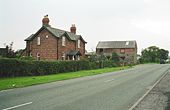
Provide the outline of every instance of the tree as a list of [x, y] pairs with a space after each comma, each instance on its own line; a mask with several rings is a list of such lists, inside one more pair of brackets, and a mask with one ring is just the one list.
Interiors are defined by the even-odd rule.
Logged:
[[162, 49], [160, 49], [160, 59], [167, 60], [168, 59], [169, 51]]
[[165, 60], [169, 58], [168, 57], [169, 52], [168, 51], [163, 49], [158, 49], [160, 48], [155, 46], [151, 46], [147, 48], [143, 50], [142, 50], [141, 54], [142, 53], [140, 61], [141, 61], [141, 63], [152, 62], [156, 63], [154, 62], [160, 62], [161, 59]]
[[17, 58], [19, 58], [23, 55], [21, 54], [26, 50], [24, 49], [17, 49], [19, 50], [15, 51], [15, 54]]
[[12, 42], [8, 45], [5, 44], [7, 43], [3, 44], [6, 46], [7, 50], [8, 51], [6, 56], [4, 57], [12, 58], [16, 57], [15, 53], [13, 49], [13, 42]]
[[113, 52], [112, 55], [112, 60], [114, 63], [118, 63], [119, 61], [119, 57], [117, 53]]

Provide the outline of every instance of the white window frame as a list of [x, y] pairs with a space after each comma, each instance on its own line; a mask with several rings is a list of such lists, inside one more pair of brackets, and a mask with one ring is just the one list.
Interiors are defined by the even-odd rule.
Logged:
[[40, 45], [40, 37], [37, 37], [37, 45]]
[[46, 39], [48, 39], [48, 37], [50, 36], [46, 35]]
[[37, 60], [40, 60], [40, 53], [37, 53], [36, 57], [37, 55]]
[[80, 39], [78, 39], [77, 44], [78, 48], [80, 48], [80, 43], [81, 43]]
[[63, 53], [62, 56], [62, 60], [65, 60], [65, 53]]
[[72, 56], [72, 60], [75, 60], [74, 55]]
[[123, 54], [125, 53], [125, 49], [120, 49], [120, 53]]
[[66, 40], [65, 36], [62, 36], [62, 46], [65, 46], [66, 44]]

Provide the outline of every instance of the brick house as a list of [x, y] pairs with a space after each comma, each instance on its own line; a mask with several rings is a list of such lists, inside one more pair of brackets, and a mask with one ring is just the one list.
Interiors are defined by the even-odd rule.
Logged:
[[135, 63], [133, 64], [137, 63], [137, 45], [136, 41], [103, 41], [99, 42], [96, 48], [96, 53], [97, 55], [112, 56], [113, 51], [114, 52], [118, 54], [120, 60], [124, 60], [126, 64], [127, 63]]
[[33, 34], [26, 39], [25, 38], [26, 44], [26, 56], [31, 56], [36, 59], [39, 60], [78, 60], [84, 57], [85, 55], [85, 46], [86, 42], [82, 37], [81, 35], [77, 35], [76, 32], [76, 28], [74, 24], [72, 26], [70, 29], [70, 32], [59, 29], [54, 28], [49, 25], [49, 19], [47, 14], [42, 20], [42, 27], [34, 34]]

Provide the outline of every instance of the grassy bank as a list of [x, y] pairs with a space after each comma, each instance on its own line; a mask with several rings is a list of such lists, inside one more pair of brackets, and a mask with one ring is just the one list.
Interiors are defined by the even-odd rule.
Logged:
[[[24, 77], [8, 78], [0, 78], [0, 90], [15, 88], [29, 86], [39, 84], [51, 82], [63, 80], [75, 78], [86, 76], [89, 76], [99, 74], [110, 72], [117, 71], [122, 69], [122, 67], [115, 67], [113, 68], [108, 68], [93, 70], [87, 70], [75, 72], [64, 73], [60, 74], [49, 75], [43, 76], [38, 76]], [[124, 67], [124, 69], [130, 68], [128, 67]]]

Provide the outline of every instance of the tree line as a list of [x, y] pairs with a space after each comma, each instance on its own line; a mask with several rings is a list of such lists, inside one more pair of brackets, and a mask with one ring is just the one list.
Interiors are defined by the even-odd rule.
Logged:
[[143, 50], [142, 50], [141, 54], [141, 58], [139, 59], [140, 63], [158, 63], [162, 61], [164, 61], [164, 62], [168, 59], [169, 55], [169, 51], [164, 49], [160, 49], [160, 48], [155, 46], [151, 46], [147, 48]]

